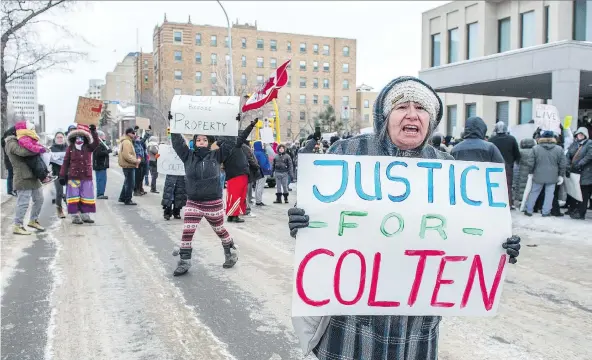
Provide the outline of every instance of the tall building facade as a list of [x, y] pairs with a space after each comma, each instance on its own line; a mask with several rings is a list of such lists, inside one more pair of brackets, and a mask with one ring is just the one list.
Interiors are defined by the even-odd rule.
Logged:
[[[422, 59], [420, 77], [435, 88], [440, 94], [445, 105], [440, 131], [449, 135], [459, 136], [468, 117], [478, 115], [487, 122], [490, 132], [497, 118], [511, 126], [526, 123], [533, 119], [535, 104], [546, 103], [556, 105], [561, 118], [570, 115], [576, 118], [592, 108], [592, 49], [592, 0], [562, 1], [515, 1], [489, 0], [485, 1], [454, 1], [423, 13], [422, 26]], [[577, 126], [577, 121], [573, 121], [573, 126]]]
[[37, 76], [35, 73], [31, 74], [20, 74], [18, 73], [13, 76], [15, 79], [6, 85], [8, 93], [7, 109], [9, 118], [8, 119], [9, 123], [25, 120], [38, 125], [39, 119], [38, 99], [37, 90]]
[[[282, 139], [294, 140], [314, 131], [314, 118], [329, 105], [333, 105], [338, 116], [349, 122], [352, 116], [350, 109], [356, 102], [356, 40], [266, 31], [259, 30], [256, 24], [233, 24], [231, 31], [232, 57], [235, 95], [245, 95], [255, 90], [257, 86], [263, 83], [276, 68], [288, 59], [292, 59], [289, 70], [290, 82], [280, 91], [277, 101], [280, 115]], [[227, 91], [227, 64], [229, 60], [228, 31], [225, 27], [169, 22], [165, 19], [164, 23], [154, 29], [153, 41], [154, 99], [165, 114], [169, 110], [172, 97], [176, 94], [205, 95], [225, 95]], [[272, 107], [265, 107], [258, 116], [267, 116]]]
[[89, 87], [85, 95], [85, 97], [95, 99], [101, 99], [101, 95], [102, 89], [105, 84], [105, 81], [101, 79], [93, 79], [89, 80]]
[[[136, 99], [135, 95], [136, 89], [135, 76], [135, 69], [136, 59], [140, 54], [136, 52], [132, 52], [127, 54], [121, 62], [117, 64], [112, 72], [108, 72], [105, 77], [105, 83], [101, 90], [101, 99], [104, 101], [115, 101], [124, 106], [134, 104]], [[111, 103], [106, 106], [114, 118], [117, 116], [117, 104]]]
[[38, 116], [39, 116], [36, 128], [37, 133], [45, 133], [46, 131], [46, 120], [45, 109], [45, 105], [39, 103], [38, 108]]
[[135, 62], [135, 79], [136, 115], [142, 117], [149, 118], [154, 131], [158, 134], [164, 134], [168, 125], [168, 119], [164, 119], [164, 114], [159, 113], [157, 103], [154, 98], [153, 88], [154, 84], [154, 66], [152, 53], [139, 52]]
[[367, 85], [363, 84], [356, 88], [356, 103], [355, 114], [357, 114], [360, 128], [365, 128], [372, 127], [374, 123], [373, 108], [374, 103], [379, 93], [373, 90], [375, 89]]

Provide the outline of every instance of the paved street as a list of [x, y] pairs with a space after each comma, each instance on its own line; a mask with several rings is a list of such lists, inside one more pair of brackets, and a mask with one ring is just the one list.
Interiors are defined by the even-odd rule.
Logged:
[[[182, 220], [164, 221], [158, 195], [150, 194], [136, 199], [138, 207], [118, 205], [117, 200], [123, 177], [113, 160], [108, 182], [109, 201], [99, 201], [94, 225], [77, 226], [57, 218], [49, 196], [51, 185], [45, 188], [47, 196], [40, 221], [49, 231], [32, 236], [16, 237], [10, 233], [14, 199], [2, 204], [2, 306], [1, 355], [3, 360], [67, 360], [156, 359], [160, 360], [207, 359], [273, 360], [302, 358], [290, 321], [293, 240], [289, 236], [286, 224], [287, 205], [272, 204], [274, 191], [266, 188], [264, 201], [269, 206], [254, 210], [257, 216], [241, 224], [227, 224], [240, 250], [238, 266], [229, 270], [222, 269], [223, 253], [218, 238], [205, 223], [195, 235], [193, 267], [186, 276], [175, 278], [171, 275], [176, 259], [169, 254], [181, 235]], [[509, 270], [499, 315], [494, 318], [444, 318], [441, 327], [439, 356], [444, 360], [505, 359], [592, 359], [589, 335], [592, 331], [592, 243], [590, 223], [566, 219], [532, 217], [515, 214], [515, 232], [523, 237], [524, 250], [517, 265]]]

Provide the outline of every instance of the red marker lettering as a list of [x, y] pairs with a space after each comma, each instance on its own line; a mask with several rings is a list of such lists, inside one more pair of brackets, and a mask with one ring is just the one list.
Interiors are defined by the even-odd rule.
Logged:
[[448, 302], [438, 302], [437, 299], [438, 295], [441, 285], [453, 284], [455, 280], [442, 279], [444, 269], [447, 262], [454, 262], [465, 261], [467, 258], [467, 256], [444, 256], [441, 260], [439, 267], [435, 285], [431, 300], [431, 307], [442, 307], [449, 308], [454, 306], [454, 303]]
[[[334, 293], [336, 298], [338, 302], [344, 305], [353, 305], [357, 303], [361, 298], [363, 294], [365, 286], [366, 266], [365, 258], [362, 253], [357, 250], [349, 249], [344, 252], [339, 258], [335, 269], [334, 278]], [[354, 299], [350, 301], [344, 300], [341, 295], [340, 290], [341, 269], [344, 259], [351, 254], [355, 254], [360, 260], [361, 265], [360, 274], [360, 281], [358, 291]]]
[[445, 251], [431, 250], [406, 250], [404, 255], [411, 256], [419, 256], [418, 266], [417, 266], [415, 278], [412, 286], [408, 300], [408, 305], [411, 307], [416, 302], [424, 271], [427, 258], [427, 256], [440, 256], [445, 255]]
[[378, 301], [376, 300], [378, 280], [380, 269], [381, 257], [381, 253], [377, 252], [374, 257], [373, 269], [370, 288], [370, 292], [368, 300], [368, 306], [379, 307], [398, 307], [400, 304], [400, 302], [392, 301]]
[[461, 302], [460, 307], [464, 308], [468, 301], [473, 285], [476, 272], [478, 271], [479, 277], [480, 288], [484, 305], [487, 311], [491, 310], [493, 306], [496, 294], [507, 259], [506, 254], [502, 254], [498, 266], [489, 295], [485, 282], [482, 263], [479, 255], [475, 255], [474, 259], [471, 266], [467, 283]]
[[331, 301], [328, 299], [316, 301], [309, 298], [306, 294], [304, 290], [303, 281], [303, 277], [306, 266], [310, 260], [314, 257], [322, 254], [327, 255], [333, 257], [334, 253], [328, 249], [321, 248], [312, 251], [304, 257], [299, 266], [296, 277], [296, 286], [298, 295], [302, 301], [308, 305], [318, 307], [328, 304]]

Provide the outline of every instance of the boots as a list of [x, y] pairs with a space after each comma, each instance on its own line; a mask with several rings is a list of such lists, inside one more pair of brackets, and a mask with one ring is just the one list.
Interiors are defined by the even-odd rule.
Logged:
[[283, 193], [284, 201], [286, 204], [289, 203], [288, 199], [289, 193]]
[[174, 271], [173, 275], [175, 276], [179, 276], [184, 274], [187, 273], [191, 266], [191, 259], [180, 259], [178, 262], [177, 267]]
[[58, 218], [62, 219], [67, 217], [66, 216], [63, 211], [62, 207], [57, 207], [57, 210], [56, 208]]
[[225, 261], [223, 264], [223, 268], [231, 268], [235, 265], [238, 260], [238, 253], [236, 248], [234, 244], [232, 244], [232, 245], [228, 247], [224, 247]]
[[276, 193], [276, 201], [275, 199], [274, 203], [281, 204], [282, 202], [281, 198], [282, 194], [283, 193]]

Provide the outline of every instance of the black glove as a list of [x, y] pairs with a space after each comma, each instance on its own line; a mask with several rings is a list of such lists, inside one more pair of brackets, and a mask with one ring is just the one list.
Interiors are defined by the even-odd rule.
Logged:
[[256, 125], [259, 120], [259, 118], [255, 118], [250, 124], [254, 126]]
[[148, 131], [149, 129], [151, 132], [152, 128], [150, 124], [148, 127]]
[[574, 164], [572, 167], [572, 171], [576, 173], [581, 173], [583, 169], [583, 168], [584, 167], [579, 164]]
[[135, 125], [137, 126], [134, 126], [134, 130], [137, 131], [139, 130], [139, 126]]
[[172, 120], [173, 118], [173, 117], [170, 111], [168, 111], [168, 120]]
[[309, 226], [309, 216], [305, 214], [305, 210], [295, 207], [289, 209], [288, 213], [289, 219], [289, 225], [290, 235], [295, 238], [299, 228], [305, 228]]
[[236, 118], [237, 121], [241, 121], [241, 113], [238, 113], [237, 117]]
[[521, 247], [520, 243], [521, 239], [520, 237], [516, 235], [512, 235], [512, 237], [508, 238], [502, 245], [503, 248], [506, 249], [506, 253], [510, 256], [509, 260], [510, 264], [514, 264], [518, 261], [516, 259], [519, 255], [519, 251]]
[[89, 130], [94, 132], [96, 130], [96, 126], [93, 124], [92, 124], [89, 126]]
[[61, 186], [65, 186], [66, 184], [66, 179], [62, 177], [60, 179], [59, 177], [59, 182]]

